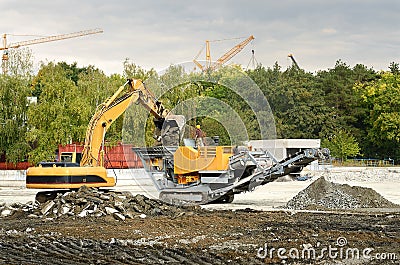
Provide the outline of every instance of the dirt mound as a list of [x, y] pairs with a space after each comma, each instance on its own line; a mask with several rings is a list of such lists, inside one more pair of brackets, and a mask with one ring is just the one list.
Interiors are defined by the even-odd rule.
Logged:
[[173, 217], [181, 215], [188, 211], [195, 210], [195, 207], [182, 207], [171, 205], [161, 201], [148, 198], [142, 195], [133, 195], [129, 192], [124, 192], [101, 190], [93, 188], [88, 188], [84, 186], [77, 191], [73, 191], [64, 193], [59, 193], [56, 198], [47, 201], [43, 203], [39, 203], [38, 201], [25, 204], [16, 203], [9, 206], [4, 204], [0, 206], [0, 216], [8, 218], [18, 218], [22, 216], [30, 218], [55, 218], [98, 217], [102, 217], [120, 220], [124, 220], [127, 218], [136, 218], [134, 217], [145, 218], [148, 216], [153, 216], [164, 215]]
[[301, 191], [284, 206], [284, 208], [293, 209], [317, 209], [321, 208], [334, 209], [346, 209], [369, 208], [398, 208], [399, 206], [387, 200], [374, 190], [370, 188], [356, 186], [352, 186], [345, 184], [340, 184], [326, 181], [324, 177], [320, 177], [305, 189]]

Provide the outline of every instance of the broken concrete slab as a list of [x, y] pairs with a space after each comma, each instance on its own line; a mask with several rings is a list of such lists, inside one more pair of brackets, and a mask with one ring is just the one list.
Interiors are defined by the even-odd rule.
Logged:
[[[127, 218], [144, 218], [151, 216], [167, 215], [173, 217], [184, 211], [188, 210], [193, 211], [194, 207], [184, 207], [170, 205], [161, 201], [148, 198], [142, 195], [133, 195], [129, 192], [124, 192], [105, 190], [84, 187], [76, 191], [71, 191], [58, 194], [48, 201], [43, 203], [36, 202], [32, 202], [25, 204], [12, 204], [14, 208], [10, 208], [11, 211], [5, 211], [2, 216], [11, 216], [16, 212], [22, 213], [29, 218], [45, 218], [75, 217], [85, 218], [90, 216], [97, 217], [105, 217], [123, 221]], [[0, 213], [4, 211], [5, 207], [0, 207]]]
[[55, 202], [53, 201], [50, 201], [46, 202], [43, 206], [40, 211], [42, 214], [43, 215], [47, 214], [55, 204]]
[[13, 214], [13, 211], [10, 209], [6, 208], [2, 210], [0, 215], [3, 217], [5, 217], [9, 216]]

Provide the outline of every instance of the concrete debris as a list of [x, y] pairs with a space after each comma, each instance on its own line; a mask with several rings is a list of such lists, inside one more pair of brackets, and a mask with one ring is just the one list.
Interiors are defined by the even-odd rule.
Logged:
[[46, 202], [40, 210], [40, 213], [41, 211], [42, 215], [46, 215], [49, 211], [50, 210], [52, 209], [55, 204], [55, 202], [53, 201], [49, 201], [47, 202]]
[[306, 209], [310, 210], [317, 209], [346, 209], [369, 208], [398, 208], [399, 206], [387, 200], [374, 190], [370, 188], [355, 186], [351, 186], [347, 184], [340, 184], [327, 181], [323, 176], [301, 191], [286, 204], [283, 208], [301, 210]]
[[11, 209], [5, 208], [7, 209], [3, 209], [1, 212], [1, 216], [3, 217], [6, 217], [11, 215], [13, 213]]
[[143, 219], [147, 217], [146, 214], [141, 214], [139, 217]]
[[117, 212], [119, 211], [115, 209], [110, 207], [105, 207], [106, 213], [111, 215], [112, 214]]
[[161, 133], [162, 137], [162, 144], [165, 146], [175, 146], [179, 145], [179, 139], [180, 141], [179, 134], [179, 128], [177, 127], [172, 127], [169, 125], [167, 125], [163, 128], [162, 129]]
[[41, 218], [45, 219], [70, 218], [107, 217], [108, 220], [114, 220], [123, 221], [127, 218], [145, 218], [148, 216], [155, 216], [164, 215], [174, 217], [196, 210], [198, 207], [183, 207], [171, 205], [161, 201], [148, 198], [142, 195], [133, 195], [128, 192], [122, 192], [106, 190], [101, 190], [94, 188], [88, 188], [84, 186], [77, 191], [72, 191], [59, 194], [53, 199], [43, 203], [38, 202], [23, 204], [15, 204], [8, 206], [4, 204], [0, 206], [0, 216], [3, 218], [18, 218], [22, 216], [29, 218]]
[[122, 214], [118, 212], [116, 212], [112, 215], [117, 219], [123, 221], [127, 218]]

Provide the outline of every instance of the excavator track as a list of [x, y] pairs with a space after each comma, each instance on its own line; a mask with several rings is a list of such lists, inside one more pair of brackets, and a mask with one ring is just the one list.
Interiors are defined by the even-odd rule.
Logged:
[[49, 191], [44, 191], [36, 193], [35, 200], [40, 203], [45, 203], [48, 201], [54, 200], [58, 195], [59, 194], [63, 194], [69, 191], [70, 190], [51, 190]]

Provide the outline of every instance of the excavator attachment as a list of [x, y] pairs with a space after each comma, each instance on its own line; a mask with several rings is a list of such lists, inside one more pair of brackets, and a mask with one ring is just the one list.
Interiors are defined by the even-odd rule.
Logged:
[[175, 115], [169, 114], [165, 119], [162, 126], [161, 133], [161, 144], [164, 146], [177, 146], [179, 145], [181, 140], [182, 140], [184, 129], [186, 123], [186, 119], [185, 116], [181, 115]]

